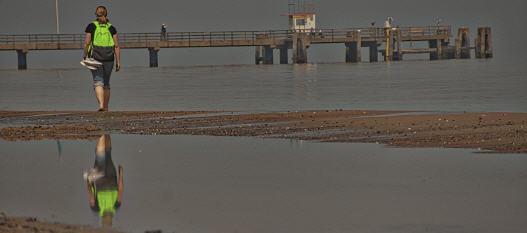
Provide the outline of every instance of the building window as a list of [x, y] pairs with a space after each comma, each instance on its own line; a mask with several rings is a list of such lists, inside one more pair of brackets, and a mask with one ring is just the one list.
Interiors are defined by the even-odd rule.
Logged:
[[296, 19], [296, 25], [301, 26], [307, 25], [306, 24], [306, 19], [301, 18], [297, 18], [299, 19]]

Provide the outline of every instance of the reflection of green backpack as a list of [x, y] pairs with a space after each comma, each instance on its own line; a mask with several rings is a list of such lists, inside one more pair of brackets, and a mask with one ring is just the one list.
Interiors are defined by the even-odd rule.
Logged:
[[118, 191], [116, 190], [105, 190], [97, 192], [97, 199], [99, 207], [100, 217], [101, 215], [102, 217], [105, 212], [109, 212], [113, 214], [115, 213], [115, 206], [117, 201], [118, 195]]
[[115, 45], [111, 33], [109, 29], [112, 25], [109, 23], [103, 24], [99, 24], [98, 20], [93, 22], [96, 28], [93, 36], [93, 40], [91, 46], [91, 54], [93, 59], [100, 61], [114, 61]]
[[116, 205], [118, 207], [121, 203], [117, 203], [118, 197], [118, 191], [117, 189], [105, 190], [98, 191], [94, 186], [90, 186], [91, 190], [94, 194], [96, 198], [97, 204], [96, 209], [100, 210], [99, 211], [100, 216], [103, 216], [104, 212], [109, 213], [115, 214]]

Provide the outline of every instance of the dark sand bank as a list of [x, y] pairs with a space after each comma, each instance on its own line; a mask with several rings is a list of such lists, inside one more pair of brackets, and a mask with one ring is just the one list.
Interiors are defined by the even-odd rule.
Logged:
[[0, 216], [0, 232], [13, 233], [33, 233], [37, 232], [44, 233], [73, 233], [71, 232], [80, 233], [116, 233], [118, 232], [110, 229], [95, 228], [87, 226], [75, 225], [70, 225], [51, 222], [43, 222], [39, 221], [35, 218], [23, 217], [14, 217]]
[[101, 113], [97, 112], [65, 111], [26, 112], [22, 111], [0, 111], [0, 124], [13, 126], [0, 129], [0, 137], [5, 140], [71, 139], [88, 139], [106, 132], [127, 134], [170, 135], [181, 134], [227, 136], [248, 136], [310, 140], [329, 142], [357, 142], [380, 143], [394, 146], [409, 147], [430, 147], [475, 148], [502, 153], [527, 153], [527, 113], [483, 113], [441, 114], [421, 112], [417, 114], [399, 111], [362, 111], [358, 110], [342, 111], [324, 111], [246, 114], [229, 113], [213, 114], [220, 112], [210, 111], [186, 112], [162, 112], [150, 111]]

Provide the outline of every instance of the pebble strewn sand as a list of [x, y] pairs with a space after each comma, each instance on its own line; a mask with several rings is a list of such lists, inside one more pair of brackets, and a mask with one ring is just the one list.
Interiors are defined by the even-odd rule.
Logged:
[[195, 112], [158, 112], [152, 111], [130, 112], [111, 112], [107, 113], [66, 111], [56, 112], [26, 112], [0, 111], [0, 124], [11, 125], [21, 125], [16, 127], [5, 127], [0, 130], [0, 137], [5, 140], [30, 140], [47, 138], [52, 139], [88, 139], [104, 132], [131, 134], [165, 135], [184, 134], [226, 136], [250, 136], [338, 142], [358, 142], [381, 143], [394, 146], [409, 147], [433, 147], [474, 148], [490, 152], [513, 153], [527, 153], [527, 113], [471, 113], [459, 114], [411, 113], [399, 111], [360, 111], [324, 110], [322, 111], [312, 111], [277, 113], [241, 114], [209, 111]]

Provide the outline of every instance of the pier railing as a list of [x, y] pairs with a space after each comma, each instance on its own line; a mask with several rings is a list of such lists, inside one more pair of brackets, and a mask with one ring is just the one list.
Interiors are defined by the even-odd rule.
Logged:
[[85, 34], [28, 34], [26, 35], [0, 35], [0, 44], [37, 44], [58, 43], [84, 43]]
[[269, 39], [280, 40], [287, 39], [291, 32], [287, 30], [275, 30], [271, 31], [234, 31], [200, 32], [170, 32], [165, 35], [158, 33], [127, 33], [119, 34], [119, 41], [123, 43], [134, 43], [167, 41], [170, 42], [183, 42], [188, 41], [192, 42], [211, 41], [227, 41], [242, 40], [249, 41], [261, 39]]
[[[268, 30], [266, 31], [235, 31], [189, 32], [169, 32], [164, 35], [161, 33], [119, 33], [119, 39], [120, 43], [144, 43], [165, 41], [168, 42], [203, 42], [226, 41], [254, 41], [263, 39], [274, 40], [284, 40], [291, 39], [295, 32], [290, 30]], [[85, 34], [28, 34], [26, 35], [0, 35], [0, 45], [32, 44], [83, 44], [85, 39]], [[386, 28], [379, 28], [372, 27], [368, 28], [323, 29], [300, 31], [307, 33], [313, 38], [340, 39], [350, 37], [350, 33], [359, 31], [363, 40], [372, 39], [381, 39], [387, 37]], [[426, 27], [398, 27], [387, 30], [400, 32], [402, 37], [407, 37], [446, 36], [451, 36], [451, 30], [450, 26], [430, 26]]]
[[308, 30], [304, 32], [310, 33], [312, 37], [329, 38], [341, 38], [350, 37], [352, 32], [360, 32], [360, 34], [363, 39], [384, 39], [388, 36], [387, 31], [398, 33], [400, 32], [402, 37], [427, 37], [440, 36], [451, 37], [451, 26], [428, 26], [426, 27], [395, 27], [390, 29], [384, 28], [373, 27], [365, 28], [356, 28], [334, 29], [324, 29]]
[[[254, 58], [255, 64], [273, 64], [273, 50], [280, 50], [280, 64], [288, 64], [288, 51], [292, 51], [292, 63], [307, 63], [307, 50], [312, 44], [339, 43], [344, 44], [346, 48], [345, 62], [361, 62], [361, 47], [369, 47], [370, 62], [375, 62], [379, 60], [377, 55], [382, 54], [385, 61], [402, 60], [404, 54], [417, 53], [428, 53], [431, 60], [461, 58], [470, 58], [470, 50], [474, 49], [477, 58], [492, 58], [491, 34], [490, 27], [479, 27], [475, 42], [475, 47], [470, 47], [469, 28], [460, 28], [455, 39], [455, 45], [451, 45], [452, 32], [450, 26], [427, 26], [423, 27], [404, 27], [382, 28], [377, 27], [330, 29], [321, 28], [306, 30], [231, 31], [147, 33], [119, 33], [120, 48], [148, 48], [150, 67], [158, 67], [158, 51], [165, 48], [232, 47], [253, 46], [255, 54]], [[82, 49], [87, 34], [44, 34], [0, 35], [0, 50], [13, 50], [17, 53], [19, 69], [27, 69], [27, 55], [30, 50], [70, 50]], [[413, 42], [416, 41], [427, 42], [428, 48], [418, 48], [404, 49], [405, 42]]]

